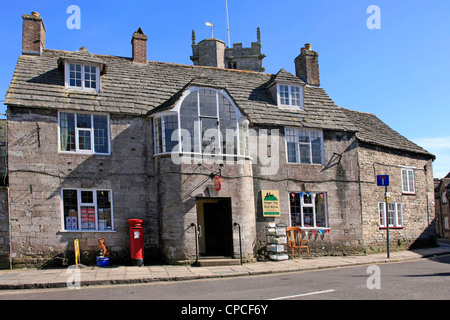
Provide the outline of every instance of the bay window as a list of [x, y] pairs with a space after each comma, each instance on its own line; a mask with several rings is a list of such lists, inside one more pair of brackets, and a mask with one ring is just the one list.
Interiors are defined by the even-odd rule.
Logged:
[[248, 122], [234, 105], [231, 100], [223, 90], [191, 88], [176, 108], [172, 111], [156, 115], [154, 119], [155, 149], [156, 154], [173, 152], [194, 153], [218, 155], [237, 155], [248, 156]]

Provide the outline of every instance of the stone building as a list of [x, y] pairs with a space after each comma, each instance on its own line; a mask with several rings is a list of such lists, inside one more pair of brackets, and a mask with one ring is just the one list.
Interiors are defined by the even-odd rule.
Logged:
[[438, 180], [435, 186], [435, 201], [436, 223], [436, 228], [438, 235], [449, 240], [450, 236], [450, 206], [449, 202], [450, 198], [450, 172], [443, 178]]
[[[320, 86], [318, 55], [308, 43], [294, 60], [296, 75], [283, 69], [275, 74], [263, 73], [260, 34], [252, 47], [255, 52], [241, 50], [239, 44], [227, 49], [221, 40], [208, 39], [197, 44], [192, 40], [194, 66], [147, 61], [147, 37], [140, 28], [132, 36], [132, 58], [92, 54], [84, 47], [74, 52], [45, 49], [45, 25], [39, 14], [23, 15], [23, 46], [5, 102], [8, 107], [8, 160], [10, 225], [6, 226], [11, 240], [8, 253], [14, 266], [38, 265], [59, 254], [72, 258], [74, 239], [79, 239], [83, 261], [92, 261], [97, 249], [97, 238], [104, 237], [116, 263], [126, 263], [129, 253], [128, 218], [144, 219], [145, 262], [191, 263], [199, 257], [228, 257], [252, 261], [264, 253], [267, 224], [272, 222], [301, 227], [305, 238], [310, 240], [313, 254], [340, 254], [385, 248], [384, 189], [376, 186], [376, 175], [389, 174], [391, 178], [389, 214], [393, 243], [408, 246], [428, 239], [433, 234], [434, 218], [432, 164], [433, 156], [388, 127], [373, 115], [339, 108]], [[266, 194], [279, 194], [279, 211], [265, 214], [262, 203]]]

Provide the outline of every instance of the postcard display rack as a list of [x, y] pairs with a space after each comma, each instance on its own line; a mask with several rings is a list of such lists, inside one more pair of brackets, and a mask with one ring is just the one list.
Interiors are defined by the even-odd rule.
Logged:
[[266, 248], [268, 255], [269, 259], [277, 261], [286, 260], [288, 259], [287, 249], [286, 224], [281, 224], [269, 223], [266, 227], [266, 239], [267, 243]]

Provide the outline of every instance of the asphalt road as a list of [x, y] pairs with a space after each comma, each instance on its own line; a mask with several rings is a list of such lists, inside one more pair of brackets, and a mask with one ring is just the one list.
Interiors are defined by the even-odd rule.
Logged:
[[[72, 290], [64, 289], [6, 290], [0, 292], [0, 300], [89, 300], [93, 301], [106, 300], [181, 300], [175, 305], [180, 306], [193, 307], [187, 302], [199, 300], [238, 301], [244, 303], [251, 300], [264, 306], [264, 300], [371, 300], [450, 300], [450, 255], [399, 263], [382, 264], [375, 266], [363, 266], [331, 269], [318, 271], [287, 273], [283, 274], [216, 279], [152, 283], [146, 284], [84, 287]], [[198, 312], [198, 310], [186, 309], [186, 312]]]

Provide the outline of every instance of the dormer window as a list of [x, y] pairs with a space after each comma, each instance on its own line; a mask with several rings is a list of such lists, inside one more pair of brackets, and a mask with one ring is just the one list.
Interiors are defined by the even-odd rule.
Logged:
[[277, 84], [278, 100], [278, 105], [285, 107], [296, 107], [303, 108], [303, 88], [300, 86]]
[[301, 109], [304, 107], [303, 96], [303, 88], [305, 84], [302, 80], [292, 74], [288, 72], [284, 69], [281, 69], [276, 75], [272, 77], [270, 81], [268, 82], [267, 87], [273, 99], [276, 103], [278, 107], [294, 108]]
[[99, 91], [99, 87], [100, 71], [98, 66], [85, 64], [66, 62], [65, 65], [65, 78], [66, 88], [71, 88], [84, 90]]

